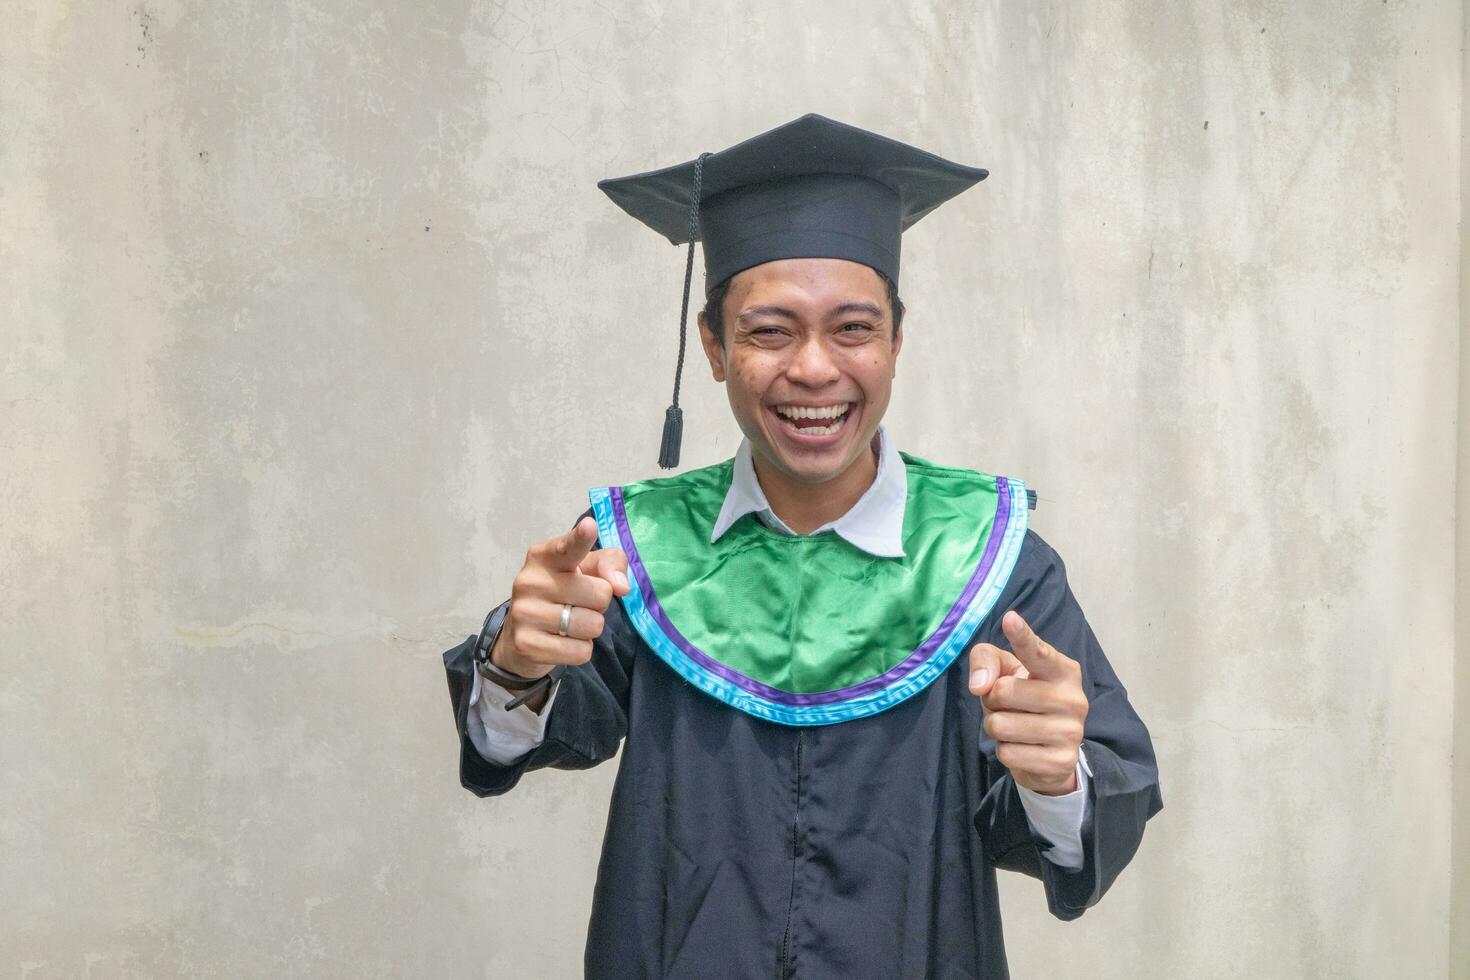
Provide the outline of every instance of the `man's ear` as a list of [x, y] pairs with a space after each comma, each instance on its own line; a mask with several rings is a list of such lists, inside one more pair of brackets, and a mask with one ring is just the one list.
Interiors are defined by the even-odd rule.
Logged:
[[713, 378], [716, 382], [723, 383], [726, 377], [724, 363], [724, 350], [723, 346], [707, 325], [705, 312], [700, 311], [698, 315], [698, 321], [701, 343], [710, 366]]
[[896, 377], [896, 370], [897, 360], [902, 347], [905, 332], [901, 324], [893, 337], [892, 348], [892, 368], [891, 377]]

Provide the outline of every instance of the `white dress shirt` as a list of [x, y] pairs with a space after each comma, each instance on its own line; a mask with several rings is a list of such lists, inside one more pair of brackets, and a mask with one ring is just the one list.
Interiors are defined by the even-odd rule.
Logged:
[[[846, 514], [811, 533], [832, 531], [860, 549], [878, 557], [903, 557], [902, 532], [907, 494], [906, 467], [881, 425], [877, 432], [878, 468], [874, 482]], [[466, 731], [477, 751], [490, 762], [503, 765], [512, 763], [541, 744], [556, 693], [555, 687], [539, 715], [524, 704], [509, 712], [503, 706], [515, 696], [495, 683], [484, 680], [474, 671]], [[1074, 870], [1083, 867], [1081, 834], [1088, 808], [1090, 769], [1080, 748], [1075, 792], [1053, 797], [1016, 786], [1031, 828], [1053, 844], [1044, 856], [1064, 869]], [[755, 474], [749, 441], [743, 440], [735, 456], [731, 484], [710, 538], [716, 542], [735, 521], [747, 514], [753, 514], [770, 528], [786, 534], [795, 534], [772, 510]]]

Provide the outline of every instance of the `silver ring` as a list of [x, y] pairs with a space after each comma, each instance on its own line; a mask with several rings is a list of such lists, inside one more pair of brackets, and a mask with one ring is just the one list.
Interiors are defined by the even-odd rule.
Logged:
[[573, 606], [569, 603], [563, 605], [558, 631], [558, 635], [564, 637], [568, 636]]

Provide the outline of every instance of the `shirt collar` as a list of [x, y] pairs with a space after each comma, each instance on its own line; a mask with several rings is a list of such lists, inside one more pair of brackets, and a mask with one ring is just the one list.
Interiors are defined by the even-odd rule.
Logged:
[[[861, 550], [878, 557], [904, 558], [902, 535], [907, 492], [906, 466], [881, 425], [878, 430], [878, 466], [875, 481], [847, 513], [810, 533], [815, 534], [830, 530]], [[790, 535], [796, 535], [771, 509], [755, 473], [749, 439], [743, 439], [734, 459], [731, 483], [711, 535], [711, 543], [715, 542], [741, 517], [751, 513], [775, 531]]]

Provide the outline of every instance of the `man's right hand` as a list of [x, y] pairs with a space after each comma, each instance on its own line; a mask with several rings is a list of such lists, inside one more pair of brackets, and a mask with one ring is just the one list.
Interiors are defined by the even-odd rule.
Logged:
[[[603, 630], [605, 612], [614, 595], [628, 594], [627, 557], [620, 548], [592, 549], [597, 540], [597, 525], [591, 516], [584, 516], [568, 533], [532, 546], [514, 582], [505, 622], [489, 657], [497, 667], [533, 679], [547, 674], [556, 664], [581, 664], [591, 659], [592, 642]], [[565, 637], [558, 633], [564, 607], [571, 606], [571, 615]]]

